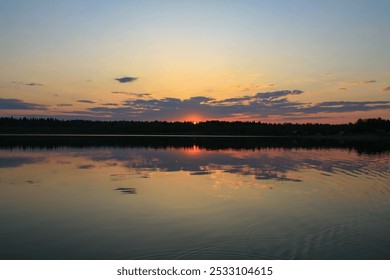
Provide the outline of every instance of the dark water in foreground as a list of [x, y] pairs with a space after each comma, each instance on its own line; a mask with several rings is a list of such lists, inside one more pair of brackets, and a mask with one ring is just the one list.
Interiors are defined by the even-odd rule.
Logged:
[[249, 140], [214, 139], [210, 140], [159, 139], [150, 137], [146, 140], [138, 138], [101, 143], [92, 139], [73, 139], [49, 141], [45, 138], [25, 139], [1, 139], [0, 144], [0, 259], [390, 259], [390, 154], [388, 149], [375, 149], [375, 143], [358, 145], [309, 143], [293, 145], [290, 140], [253, 139]]

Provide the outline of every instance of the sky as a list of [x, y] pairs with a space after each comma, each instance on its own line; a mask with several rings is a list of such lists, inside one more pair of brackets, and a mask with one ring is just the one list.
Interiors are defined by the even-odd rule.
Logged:
[[309, 122], [338, 123], [353, 122], [360, 118], [390, 118], [390, 1], [384, 0], [272, 0], [164, 0], [61, 1], [57, 0], [0, 0], [0, 117], [54, 117], [64, 119], [203, 121], [208, 120], [230, 120], [273, 122]]

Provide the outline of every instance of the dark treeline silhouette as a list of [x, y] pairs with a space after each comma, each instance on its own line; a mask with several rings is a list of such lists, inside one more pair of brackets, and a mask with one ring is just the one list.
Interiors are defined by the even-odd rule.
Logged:
[[4, 136], [0, 137], [0, 149], [6, 150], [19, 149], [28, 150], [43, 149], [47, 150], [69, 148], [91, 149], [96, 148], [140, 148], [163, 149], [192, 149], [194, 148], [208, 150], [253, 150], [273, 148], [278, 149], [319, 149], [323, 150], [338, 149], [346, 149], [355, 151], [360, 154], [377, 154], [390, 152], [390, 142], [387, 137], [375, 139], [355, 138], [333, 138], [311, 137], [240, 137], [222, 136], [217, 138], [213, 137], [191, 136], [187, 137], [173, 136], [123, 136], [115, 137], [107, 135], [97, 136], [88, 135], [80, 136], [23, 136]]
[[390, 135], [390, 120], [385, 120], [380, 118], [374, 119], [360, 119], [354, 123], [342, 124], [327, 124], [313, 123], [299, 124], [285, 123], [281, 124], [277, 123], [249, 122], [235, 121], [230, 122], [226, 121], [207, 121], [198, 123], [186, 122], [146, 121], [101, 121], [79, 120], [62, 120], [50, 118], [0, 118], [0, 134], [118, 134], [177, 135], [223, 135], [252, 136], [295, 136], [318, 135], [355, 135], [359, 134], [364, 135], [370, 134], [381, 135]]

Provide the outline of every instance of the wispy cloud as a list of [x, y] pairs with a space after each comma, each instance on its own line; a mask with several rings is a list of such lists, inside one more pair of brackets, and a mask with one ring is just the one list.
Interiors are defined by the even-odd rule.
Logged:
[[13, 84], [28, 86], [44, 86], [43, 84], [34, 82], [18, 82], [12, 81]]
[[366, 80], [364, 81], [358, 81], [346, 82], [342, 82], [342, 84], [358, 85], [365, 85], [373, 83], [375, 83], [378, 81], [374, 80]]
[[47, 110], [48, 105], [46, 105], [31, 103], [26, 102], [19, 99], [8, 99], [0, 98], [0, 110]]
[[97, 103], [91, 100], [77, 100], [77, 102], [82, 103], [86, 103], [90, 104]]
[[140, 98], [142, 98], [147, 97], [151, 95], [150, 93], [138, 93], [122, 91], [113, 91], [110, 93], [117, 94], [122, 94], [135, 97]]
[[62, 107], [69, 107], [73, 106], [73, 104], [65, 103], [60, 103], [62, 104], [58, 104], [55, 106]]
[[115, 78], [115, 80], [116, 80], [120, 83], [130, 83], [135, 81], [139, 78], [135, 77], [122, 77], [120, 78]]
[[114, 103], [104, 103], [101, 105], [106, 106], [117, 106], [120, 104]]
[[235, 90], [236, 89], [240, 91], [244, 91], [259, 90], [261, 88], [266, 88], [273, 87], [276, 85], [269, 83], [250, 83], [252, 84], [240, 85], [235, 86]]
[[337, 89], [340, 91], [346, 91], [348, 89], [344, 87]]

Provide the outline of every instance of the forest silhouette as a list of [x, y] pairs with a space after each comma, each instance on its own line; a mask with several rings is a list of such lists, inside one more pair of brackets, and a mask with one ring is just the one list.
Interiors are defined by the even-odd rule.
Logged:
[[196, 123], [188, 122], [148, 121], [117, 121], [63, 120], [51, 118], [22, 118], [4, 117], [0, 119], [0, 134], [103, 134], [108, 135], [115, 134], [136, 135], [134, 134], [151, 135], [223, 135], [246, 136], [314, 136], [369, 135], [390, 136], [390, 120], [378, 118], [374, 119], [359, 119], [355, 123], [339, 124], [307, 123], [303, 124], [283, 123], [269, 123], [250, 121], [221, 121], [213, 120]]

